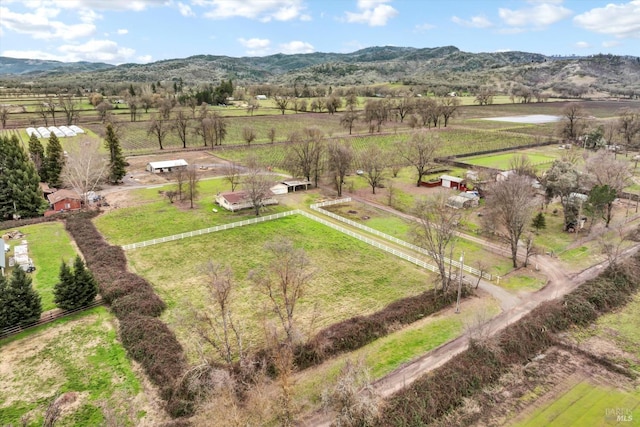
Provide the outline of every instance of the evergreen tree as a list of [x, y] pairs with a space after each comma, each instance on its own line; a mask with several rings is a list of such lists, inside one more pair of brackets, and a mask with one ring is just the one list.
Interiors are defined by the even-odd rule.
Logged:
[[42, 182], [46, 182], [45, 157], [44, 147], [37, 137], [33, 132], [29, 140], [29, 153], [30, 157], [34, 164]]
[[46, 208], [46, 202], [42, 197], [39, 185], [40, 179], [37, 172], [19, 142], [17, 136], [13, 135], [12, 137], [0, 137], [0, 220], [11, 219], [14, 214], [23, 217], [31, 217], [41, 215]]
[[61, 176], [64, 165], [64, 153], [58, 138], [52, 132], [46, 150], [46, 170], [47, 182], [51, 187], [58, 188], [62, 186]]
[[60, 281], [54, 286], [54, 301], [59, 308], [66, 310], [77, 308], [77, 302], [75, 285], [73, 273], [68, 265], [63, 261], [60, 268], [59, 279]]
[[8, 285], [6, 279], [3, 275], [0, 275], [0, 330], [8, 324], [7, 319], [7, 306], [5, 303], [6, 294], [6, 290]]
[[546, 219], [543, 213], [542, 212], [538, 212], [538, 214], [534, 217], [532, 221], [532, 225], [535, 229], [539, 231], [540, 230], [546, 228]]
[[120, 182], [126, 173], [125, 168], [125, 160], [122, 153], [118, 137], [116, 135], [111, 124], [108, 124], [106, 128], [105, 146], [109, 151], [110, 158], [109, 169], [109, 181], [113, 184]]
[[77, 307], [81, 307], [93, 302], [98, 292], [98, 285], [90, 270], [86, 268], [84, 263], [80, 256], [77, 256], [74, 262], [74, 268], [73, 277], [77, 298], [76, 296]]
[[42, 310], [40, 297], [32, 286], [32, 280], [21, 267], [13, 268], [13, 274], [9, 281], [8, 285], [3, 285], [4, 289], [2, 295], [0, 311], [0, 328], [4, 328], [21, 324], [28, 324], [39, 320]]

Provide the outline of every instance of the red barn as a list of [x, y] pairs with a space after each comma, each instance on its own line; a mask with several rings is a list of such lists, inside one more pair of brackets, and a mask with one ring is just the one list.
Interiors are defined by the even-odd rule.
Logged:
[[81, 208], [82, 200], [81, 196], [74, 191], [62, 189], [48, 195], [47, 198], [53, 211], [56, 212], [73, 210], [77, 210]]

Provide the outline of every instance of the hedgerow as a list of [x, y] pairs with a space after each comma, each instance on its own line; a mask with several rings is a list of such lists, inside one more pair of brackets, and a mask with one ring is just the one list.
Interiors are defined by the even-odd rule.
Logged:
[[493, 341], [486, 343], [471, 342], [469, 348], [436, 370], [419, 379], [387, 400], [376, 425], [412, 426], [429, 424], [460, 405], [464, 398], [492, 384], [514, 364], [524, 364], [557, 342], [554, 334], [575, 325], [586, 325], [592, 322], [600, 315], [624, 305], [640, 287], [640, 252], [620, 267], [608, 269], [597, 278], [586, 282], [563, 298], [544, 303], [523, 318], [503, 330]]
[[175, 335], [167, 325], [157, 318], [165, 308], [165, 304], [156, 294], [147, 280], [128, 271], [126, 256], [120, 247], [109, 245], [91, 222], [92, 214], [79, 214], [67, 217], [66, 228], [73, 237], [84, 256], [86, 264], [91, 270], [98, 283], [103, 299], [111, 305], [111, 310], [119, 320], [120, 338], [129, 355], [141, 364], [151, 382], [159, 387], [161, 396], [165, 401], [165, 408], [172, 417], [180, 417], [194, 414], [194, 401], [183, 388], [177, 387], [187, 367], [184, 351]]

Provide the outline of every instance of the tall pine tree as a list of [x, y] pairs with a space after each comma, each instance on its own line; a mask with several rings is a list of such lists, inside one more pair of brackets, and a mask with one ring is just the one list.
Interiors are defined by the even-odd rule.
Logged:
[[10, 219], [15, 215], [22, 217], [32, 217], [41, 215], [47, 205], [42, 197], [39, 185], [40, 179], [34, 165], [29, 159], [18, 140], [17, 136], [13, 135], [12, 137], [0, 137], [0, 220]]
[[45, 153], [43, 145], [35, 134], [36, 133], [32, 133], [29, 140], [28, 147], [30, 157], [34, 164], [42, 182], [46, 182], [45, 157]]
[[98, 292], [98, 285], [90, 270], [86, 268], [84, 263], [80, 256], [76, 256], [74, 263], [74, 281], [78, 296], [77, 299], [79, 306], [83, 306], [93, 302]]
[[46, 150], [46, 170], [47, 182], [51, 187], [60, 188], [62, 184], [61, 176], [64, 165], [64, 153], [59, 140], [56, 135], [52, 133], [49, 140]]
[[0, 299], [0, 328], [4, 328], [17, 325], [25, 325], [39, 320], [42, 311], [40, 295], [33, 289], [31, 276], [30, 278], [21, 267], [15, 267], [8, 284], [4, 286], [4, 291]]
[[6, 306], [5, 301], [6, 295], [6, 291], [8, 284], [5, 277], [2, 275], [0, 275], [0, 329], [7, 325], [7, 310], [8, 306]]
[[118, 137], [115, 133], [111, 124], [108, 124], [106, 128], [105, 146], [109, 151], [110, 158], [109, 169], [109, 180], [112, 184], [116, 184], [122, 180], [126, 173], [125, 168], [125, 160], [122, 153]]
[[54, 301], [59, 308], [66, 310], [77, 308], [74, 278], [73, 274], [69, 266], [63, 260], [60, 268], [59, 279], [60, 280], [54, 287]]
[[73, 310], [85, 306], [94, 301], [98, 291], [97, 284], [91, 272], [85, 266], [81, 258], [77, 256], [74, 262], [74, 268], [72, 272], [69, 266], [63, 261], [61, 265], [59, 277], [60, 281], [54, 286], [54, 299], [57, 306], [62, 309], [67, 310]]

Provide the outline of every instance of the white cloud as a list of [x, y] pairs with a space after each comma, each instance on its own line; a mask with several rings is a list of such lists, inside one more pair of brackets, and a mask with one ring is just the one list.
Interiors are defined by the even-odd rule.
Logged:
[[128, 34], [128, 30], [126, 29], [118, 29], [117, 32], [118, 35], [124, 35]]
[[470, 20], [465, 20], [460, 18], [454, 15], [451, 20], [455, 23], [462, 26], [473, 28], [487, 28], [493, 26], [492, 22], [484, 16], [480, 15], [472, 17]]
[[313, 53], [316, 49], [309, 43], [301, 41], [290, 41], [292, 42], [285, 43], [280, 45], [280, 51], [285, 54]]
[[7, 30], [13, 31], [22, 34], [26, 34], [36, 39], [55, 39], [72, 40], [77, 38], [90, 36], [95, 32], [96, 28], [94, 24], [85, 22], [71, 25], [52, 19], [56, 18], [60, 11], [59, 9], [43, 8], [34, 9], [34, 13], [15, 13], [5, 7], [0, 7], [0, 26]]
[[269, 39], [265, 39], [253, 38], [249, 39], [239, 38], [238, 41], [241, 44], [247, 49], [246, 54], [254, 56], [260, 56], [267, 55], [270, 51], [270, 46], [271, 42]]
[[591, 46], [588, 42], [582, 41], [578, 41], [580, 42], [575, 43], [575, 47], [580, 49], [584, 49], [592, 47]]
[[192, 0], [193, 5], [211, 8], [211, 10], [205, 13], [204, 17], [215, 19], [225, 19], [235, 17], [241, 17], [260, 20], [264, 22], [268, 22], [272, 20], [283, 21], [293, 20], [297, 18], [307, 20], [309, 16], [302, 13], [305, 8], [301, 0]]
[[168, 6], [171, 2], [168, 0], [51, 0], [57, 7], [69, 9], [107, 10], [118, 11], [143, 11], [149, 7], [160, 6]]
[[152, 58], [152, 56], [150, 55], [141, 55], [143, 56], [138, 56], [137, 59], [140, 63], [147, 63], [151, 62]]
[[435, 27], [437, 26], [428, 23], [425, 23], [414, 26], [414, 30], [417, 32], [422, 32], [437, 28]]
[[514, 27], [525, 28], [542, 28], [569, 17], [572, 13], [572, 11], [562, 6], [551, 4], [546, 2], [530, 8], [517, 10], [513, 10], [505, 8], [499, 8], [499, 15], [507, 25]]
[[350, 23], [362, 23], [371, 26], [385, 26], [390, 19], [398, 15], [398, 10], [387, 4], [390, 0], [358, 0], [357, 6], [360, 12], [346, 12], [346, 21]]
[[90, 61], [97, 61], [111, 63], [122, 63], [132, 58], [135, 53], [134, 49], [124, 47], [120, 47], [117, 43], [110, 40], [96, 40], [92, 39], [82, 44], [72, 44], [60, 46], [58, 50], [64, 54], [71, 61], [79, 61], [83, 60]]
[[640, 38], [640, 0], [634, 0], [630, 2], [621, 4], [608, 4], [602, 8], [595, 8], [574, 17], [574, 23], [587, 30], [599, 33], [612, 35], [621, 38], [633, 37], [634, 38]]
[[619, 45], [621, 44], [620, 41], [616, 40], [611, 40], [613, 41], [606, 41], [602, 42], [602, 46], [606, 48], [614, 47]]
[[195, 16], [195, 14], [192, 10], [190, 6], [181, 2], [178, 2], [177, 4], [179, 11], [182, 16], [189, 17]]
[[[134, 49], [118, 46], [115, 42], [108, 40], [93, 40], [93, 39], [83, 44], [70, 44], [61, 46], [57, 49], [59, 53], [49, 51], [29, 50], [20, 51], [16, 50], [7, 50], [2, 52], [2, 55], [17, 58], [35, 58], [47, 60], [55, 60], [65, 62], [75, 62], [79, 61], [104, 62], [117, 64], [129, 61], [136, 54]], [[137, 58], [140, 60], [147, 57], [142, 56]]]
[[501, 48], [503, 49], [498, 49], [493, 52], [498, 53], [502, 53], [511, 52], [512, 50], [513, 49], [505, 48]]

